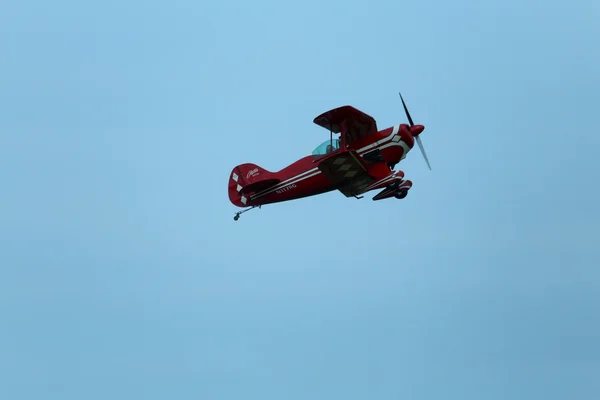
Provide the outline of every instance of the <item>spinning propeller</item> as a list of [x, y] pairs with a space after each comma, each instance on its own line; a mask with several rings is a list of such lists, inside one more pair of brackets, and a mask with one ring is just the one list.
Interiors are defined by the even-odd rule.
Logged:
[[399, 93], [406, 115], [410, 124], [409, 129], [412, 135], [416, 134], [415, 138], [422, 154], [430, 170], [432, 169], [429, 162], [419, 135], [424, 129], [424, 126], [420, 125], [415, 125], [410, 115], [406, 105], [402, 97], [401, 93]]

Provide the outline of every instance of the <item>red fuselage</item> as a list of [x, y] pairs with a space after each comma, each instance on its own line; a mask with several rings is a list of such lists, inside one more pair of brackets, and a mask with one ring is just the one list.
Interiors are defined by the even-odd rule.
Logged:
[[[251, 193], [241, 195], [235, 190], [237, 183], [230, 181], [229, 196], [232, 203], [240, 207], [255, 206], [291, 200], [315, 195], [338, 189], [337, 185], [327, 178], [318, 167], [321, 160], [327, 158], [328, 154], [318, 154], [304, 157], [277, 172], [269, 172], [258, 167], [232, 174], [236, 179], [238, 175], [247, 176], [260, 169], [277, 183], [257, 190]], [[400, 162], [414, 146], [414, 136], [418, 135], [423, 127], [415, 126], [409, 131], [408, 125], [400, 124], [380, 131], [352, 143], [350, 150], [354, 150], [367, 166], [378, 164], [378, 167], [385, 166], [389, 168], [386, 173], [390, 173], [394, 165]]]

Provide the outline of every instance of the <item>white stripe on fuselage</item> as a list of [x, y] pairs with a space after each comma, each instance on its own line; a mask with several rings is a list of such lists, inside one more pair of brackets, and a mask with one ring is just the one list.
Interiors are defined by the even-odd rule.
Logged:
[[365, 152], [372, 149], [375, 150], [381, 145], [387, 142], [392, 140], [397, 134], [399, 130], [400, 125], [395, 125], [393, 128], [392, 133], [379, 141], [377, 141], [357, 150], [357, 152], [361, 155]]
[[402, 147], [404, 150], [403, 156], [404, 155], [410, 151], [410, 148], [405, 142], [401, 141], [400, 142], [396, 142], [388, 143], [378, 148], [380, 150], [382, 150], [389, 147], [398, 146]]
[[298, 175], [296, 175], [281, 182], [277, 184], [276, 185], [263, 190], [250, 197], [255, 198], [264, 194], [274, 188], [278, 188], [291, 184], [291, 181], [298, 178], [303, 177], [303, 176], [316, 171], [320, 172], [317, 167], [316, 167], [312, 169], [304, 172]]
[[292, 180], [283, 184], [279, 184], [267, 189], [259, 194], [258, 194], [251, 196], [252, 201], [253, 200], [283, 188], [289, 185], [291, 185], [307, 179], [317, 175], [321, 173], [320, 169], [316, 171], [311, 174], [300, 177], [298, 179]]
[[[372, 143], [357, 150], [357, 152], [361, 157], [369, 151], [380, 150], [390, 147], [397, 146], [403, 147], [404, 151], [404, 155], [411, 150], [409, 146], [401, 140], [397, 142], [387, 143], [392, 141], [397, 135], [399, 131], [400, 125], [395, 125], [390, 135], [376, 142]], [[263, 190], [251, 196], [252, 200], [256, 199], [265, 195], [269, 194], [286, 186], [297, 183], [301, 181], [317, 175], [322, 172], [317, 167], [287, 179], [273, 186]]]

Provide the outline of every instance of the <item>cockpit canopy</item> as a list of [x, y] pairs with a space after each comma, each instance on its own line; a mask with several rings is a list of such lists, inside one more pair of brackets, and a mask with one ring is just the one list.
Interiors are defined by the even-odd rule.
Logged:
[[340, 139], [333, 139], [332, 141], [328, 140], [322, 143], [317, 147], [315, 149], [312, 153], [313, 156], [319, 156], [328, 154], [339, 149], [340, 149], [341, 145]]

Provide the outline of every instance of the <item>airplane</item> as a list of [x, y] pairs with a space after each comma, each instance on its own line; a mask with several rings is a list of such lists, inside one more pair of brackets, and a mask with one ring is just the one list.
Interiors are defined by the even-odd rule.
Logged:
[[[414, 124], [401, 93], [399, 94], [409, 124], [398, 124], [379, 131], [375, 119], [369, 115], [349, 105], [337, 107], [321, 114], [314, 119], [314, 123], [330, 131], [330, 139], [317, 146], [311, 154], [298, 160], [277, 172], [272, 172], [252, 163], [240, 164], [233, 168], [229, 177], [228, 190], [229, 199], [233, 205], [246, 209], [235, 213], [234, 220], [237, 221], [242, 213], [263, 205], [303, 198], [337, 190], [347, 197], [363, 198], [362, 194], [372, 190], [383, 189], [371, 199], [375, 201], [388, 198], [405, 199], [413, 183], [406, 179], [403, 171], [393, 169], [397, 163], [404, 159], [413, 147], [416, 140], [430, 171], [431, 167], [420, 138], [425, 126]], [[341, 135], [334, 139], [333, 133]]]

